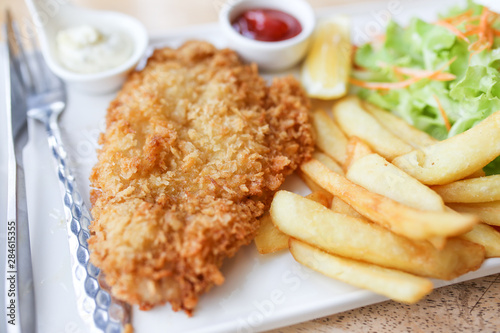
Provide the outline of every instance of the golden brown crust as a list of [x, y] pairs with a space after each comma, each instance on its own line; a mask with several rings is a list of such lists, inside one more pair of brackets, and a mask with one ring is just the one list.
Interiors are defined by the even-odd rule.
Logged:
[[170, 301], [174, 310], [182, 309], [189, 313], [194, 309], [200, 295], [212, 286], [222, 284], [224, 279], [219, 269], [224, 258], [232, 256], [239, 248], [252, 240], [259, 226], [258, 218], [264, 213], [274, 192], [297, 166], [312, 154], [313, 144], [308, 117], [309, 102], [298, 82], [291, 77], [276, 79], [269, 88], [259, 75], [255, 65], [242, 65], [234, 51], [220, 50], [205, 42], [188, 42], [177, 50], [166, 48], [155, 51], [144, 70], [132, 74], [108, 110], [106, 132], [101, 137], [102, 149], [91, 175], [93, 210], [92, 235], [89, 241], [92, 262], [102, 269], [115, 297], [147, 309]]

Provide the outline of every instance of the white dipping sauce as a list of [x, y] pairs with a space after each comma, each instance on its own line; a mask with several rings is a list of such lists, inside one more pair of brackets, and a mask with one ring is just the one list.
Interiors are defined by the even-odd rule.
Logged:
[[79, 73], [97, 73], [117, 67], [125, 62], [131, 57], [133, 49], [132, 41], [129, 36], [123, 33], [114, 31], [105, 32], [88, 25], [84, 25], [59, 31], [56, 38], [58, 57], [61, 64], [69, 70]]

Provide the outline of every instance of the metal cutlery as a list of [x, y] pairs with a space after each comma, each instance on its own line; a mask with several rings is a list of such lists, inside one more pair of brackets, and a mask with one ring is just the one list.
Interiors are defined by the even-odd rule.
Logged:
[[[10, 22], [9, 44], [18, 62], [15, 71], [19, 76], [21, 84], [25, 92], [28, 116], [41, 122], [45, 129], [47, 135], [49, 147], [57, 167], [57, 174], [61, 188], [67, 227], [73, 282], [77, 299], [77, 305], [80, 316], [87, 324], [92, 332], [122, 333], [130, 320], [130, 307], [112, 298], [110, 294], [100, 286], [99, 269], [90, 263], [90, 255], [87, 242], [90, 235], [89, 227], [92, 218], [78, 190], [76, 182], [68, 163], [68, 155], [63, 145], [58, 122], [59, 115], [64, 111], [66, 104], [66, 92], [64, 83], [50, 71], [42, 57], [35, 50], [31, 55], [27, 52], [21, 41], [20, 37], [12, 27], [12, 22]], [[36, 50], [36, 44], [33, 37], [29, 37], [29, 49]]]
[[[21, 331], [19, 312], [19, 288], [17, 266], [17, 262], [18, 250], [17, 252], [18, 236], [17, 229], [18, 229], [16, 197], [17, 177], [17, 167], [15, 153], [13, 128], [12, 113], [11, 82], [11, 76], [7, 74], [6, 91], [7, 122], [8, 150], [8, 181], [7, 185], [8, 189], [7, 209], [5, 267], [5, 294], [4, 305], [6, 309], [6, 331], [9, 333], [16, 333]], [[5, 71], [10, 74], [11, 68], [11, 49], [7, 48], [5, 55]], [[5, 37], [9, 35], [7, 28], [3, 30]]]
[[4, 28], [4, 35], [8, 41], [5, 46], [4, 59], [6, 112], [7, 119], [8, 177], [8, 201], [6, 227], [5, 270], [4, 282], [5, 296], [4, 300], [5, 318], [5, 331], [10, 333], [25, 332], [35, 332], [35, 316], [33, 282], [26, 202], [26, 192], [24, 182], [24, 175], [22, 151], [27, 141], [26, 124], [26, 106], [24, 102], [23, 90], [20, 85], [18, 69], [16, 62], [15, 51], [11, 42], [14, 34], [10, 16], [7, 12], [6, 20], [7, 24]]

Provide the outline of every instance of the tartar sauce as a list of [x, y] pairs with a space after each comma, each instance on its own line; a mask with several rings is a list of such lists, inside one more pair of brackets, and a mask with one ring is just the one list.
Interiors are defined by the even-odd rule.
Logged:
[[114, 31], [105, 32], [88, 25], [83, 25], [59, 31], [56, 38], [58, 57], [62, 65], [69, 70], [79, 73], [95, 73], [100, 72], [117, 67], [127, 61], [132, 54], [133, 48], [131, 37], [123, 33]]

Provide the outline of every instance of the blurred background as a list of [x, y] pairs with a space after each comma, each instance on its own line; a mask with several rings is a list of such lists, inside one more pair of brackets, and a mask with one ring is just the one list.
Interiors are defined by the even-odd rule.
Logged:
[[[207, 23], [216, 21], [220, 6], [227, 0], [120, 0], [41, 0], [49, 4], [57, 5], [59, 3], [70, 1], [77, 5], [91, 8], [105, 10], [116, 10], [134, 16], [143, 22], [152, 34], [163, 32], [172, 28], [181, 27], [190, 25]], [[10, 8], [17, 21], [29, 20], [29, 13], [23, 0], [0, 0], [0, 24], [4, 22], [4, 13], [6, 8]], [[309, 0], [313, 7], [317, 8], [335, 5], [352, 3], [352, 0]], [[355, 1], [361, 3], [363, 1]]]

